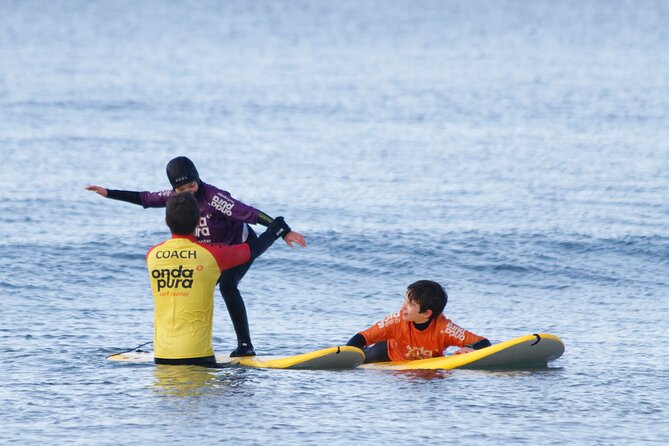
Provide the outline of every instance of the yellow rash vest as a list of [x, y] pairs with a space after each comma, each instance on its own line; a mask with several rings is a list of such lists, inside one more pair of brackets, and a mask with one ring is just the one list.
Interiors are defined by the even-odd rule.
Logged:
[[205, 245], [196, 242], [194, 236], [173, 235], [171, 239], [153, 247], [148, 252], [146, 258], [154, 300], [154, 353], [156, 358], [167, 359], [177, 359], [200, 358], [214, 355], [212, 343], [212, 334], [214, 299], [214, 291], [221, 271], [247, 262], [251, 256], [249, 246], [245, 244], [228, 246], [220, 245]]

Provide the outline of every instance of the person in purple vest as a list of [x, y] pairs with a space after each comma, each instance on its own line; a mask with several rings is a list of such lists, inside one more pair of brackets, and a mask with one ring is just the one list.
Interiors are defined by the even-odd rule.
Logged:
[[[177, 193], [190, 192], [194, 194], [200, 206], [200, 220], [195, 232], [196, 240], [201, 243], [233, 245], [247, 242], [258, 238], [248, 224], [259, 224], [267, 227], [273, 222], [273, 218], [253, 207], [245, 204], [233, 198], [230, 193], [202, 181], [196, 168], [192, 161], [186, 157], [181, 156], [171, 160], [167, 165], [166, 170], [172, 189], [160, 192], [114, 190], [94, 185], [87, 186], [86, 190], [92, 191], [104, 197], [140, 205], [145, 208], [156, 207], [165, 207], [169, 198]], [[253, 263], [253, 258], [246, 263], [222, 272], [219, 281], [219, 288], [227, 307], [237, 337], [238, 347], [232, 351], [231, 356], [254, 356], [255, 352], [251, 339], [246, 309], [238, 287], [239, 283]], [[292, 248], [296, 244], [302, 247], [306, 247], [305, 237], [294, 231], [288, 231], [281, 235], [285, 242]]]

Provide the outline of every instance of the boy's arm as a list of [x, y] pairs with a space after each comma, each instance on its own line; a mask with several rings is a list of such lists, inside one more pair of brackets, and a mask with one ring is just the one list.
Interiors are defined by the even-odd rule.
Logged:
[[390, 339], [394, 337], [394, 329], [399, 326], [399, 322], [401, 321], [400, 312], [388, 316], [365, 330], [356, 334], [347, 342], [347, 346], [352, 346], [360, 348], [372, 344]]
[[[296, 243], [302, 247], [306, 247], [306, 240], [301, 234], [294, 231], [290, 231], [283, 234], [282, 237], [287, 244], [293, 249], [293, 243]], [[263, 212], [258, 210], [257, 224], [265, 226], [269, 226], [273, 221], [272, 217]]]
[[483, 339], [478, 341], [467, 345], [464, 347], [468, 347], [474, 350], [478, 350], [492, 345], [490, 341], [488, 339], [484, 338]]
[[128, 202], [133, 204], [142, 205], [140, 196], [140, 192], [132, 191], [112, 190], [108, 190], [107, 198], [122, 201]]
[[466, 345], [463, 347], [454, 352], [454, 355], [467, 353], [484, 348], [492, 345], [489, 340], [485, 338], [475, 343]]
[[99, 186], [92, 185], [86, 187], [86, 190], [92, 191], [106, 198], [127, 202], [143, 206], [144, 208], [153, 207], [165, 207], [167, 200], [171, 194], [171, 191], [155, 192], [147, 192], [131, 191], [107, 189]]
[[[208, 205], [215, 211], [217, 211], [227, 218], [252, 224], [258, 224], [267, 227], [273, 223], [274, 219], [264, 212], [252, 206], [250, 206], [232, 197], [230, 193], [210, 185], [208, 187], [215, 192], [208, 201]], [[296, 243], [302, 247], [306, 247], [306, 240], [301, 234], [294, 231], [283, 232], [281, 236], [288, 245], [293, 248], [293, 243]]]
[[352, 337], [347, 343], [346, 345], [356, 347], [361, 349], [367, 345], [366, 341], [364, 337], [361, 333], [358, 333]]
[[290, 227], [285, 222], [283, 217], [277, 217], [268, 227], [263, 234], [261, 234], [258, 238], [248, 242], [251, 258], [255, 259], [263, 253], [280, 237], [282, 237], [286, 234], [291, 232]]
[[94, 185], [89, 185], [84, 189], [95, 192], [99, 195], [103, 197], [117, 200], [129, 202], [135, 204], [141, 205], [140, 193], [133, 191], [128, 191], [114, 190]]

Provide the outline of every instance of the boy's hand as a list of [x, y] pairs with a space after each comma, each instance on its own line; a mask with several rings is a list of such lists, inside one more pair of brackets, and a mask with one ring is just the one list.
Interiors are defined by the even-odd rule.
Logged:
[[306, 241], [304, 237], [300, 234], [294, 231], [292, 231], [285, 235], [284, 240], [291, 248], [294, 248], [293, 243], [297, 243], [299, 245], [303, 248], [307, 247], [306, 246]]
[[105, 188], [98, 186], [94, 185], [90, 185], [85, 188], [85, 189], [91, 191], [93, 191], [100, 195], [104, 197], [108, 197], [108, 190]]
[[455, 355], [467, 353], [475, 351], [475, 350], [469, 347], [463, 347], [453, 353]]

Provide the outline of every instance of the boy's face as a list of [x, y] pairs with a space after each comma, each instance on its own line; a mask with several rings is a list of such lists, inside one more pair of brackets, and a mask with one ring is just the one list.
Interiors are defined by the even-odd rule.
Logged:
[[180, 186], [174, 189], [177, 193], [189, 192], [193, 194], [195, 194], [198, 190], [198, 185], [197, 181], [193, 181], [193, 182], [188, 183]]
[[418, 323], [423, 323], [427, 322], [432, 314], [432, 310], [429, 309], [422, 313], [420, 311], [420, 307], [418, 303], [412, 302], [409, 298], [408, 294], [405, 294], [404, 303], [402, 307], [403, 315], [403, 319], [406, 321]]

